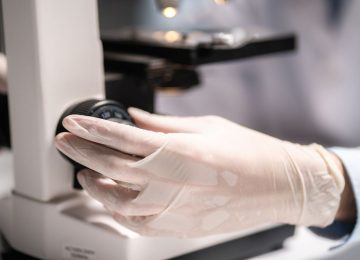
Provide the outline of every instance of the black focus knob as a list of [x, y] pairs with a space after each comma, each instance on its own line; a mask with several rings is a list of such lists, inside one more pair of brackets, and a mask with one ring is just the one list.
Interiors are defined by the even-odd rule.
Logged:
[[[73, 105], [68, 108], [62, 115], [57, 126], [56, 135], [63, 132], [69, 132], [63, 127], [62, 122], [64, 118], [70, 115], [82, 115], [94, 117], [102, 119], [116, 122], [128, 125], [135, 126], [130, 116], [127, 112], [124, 106], [119, 103], [115, 101], [109, 100], [103, 100], [91, 99]], [[63, 157], [73, 164], [74, 168], [75, 175], [80, 170], [85, 168], [84, 166], [72, 160], [63, 154], [61, 153]], [[78, 189], [81, 188], [74, 175], [74, 188]]]
[[135, 126], [130, 116], [127, 112], [123, 105], [115, 101], [109, 100], [102, 100], [90, 99], [92, 100], [87, 100], [73, 105], [66, 110], [62, 115], [60, 119], [57, 127], [56, 134], [63, 132], [67, 132], [67, 130], [63, 127], [62, 122], [64, 118], [70, 115], [82, 115], [94, 117], [112, 121], [120, 123]]

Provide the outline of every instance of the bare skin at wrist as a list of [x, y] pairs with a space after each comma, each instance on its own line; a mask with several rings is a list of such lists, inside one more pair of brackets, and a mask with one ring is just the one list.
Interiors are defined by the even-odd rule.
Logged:
[[336, 220], [345, 221], [355, 221], [356, 217], [356, 204], [354, 195], [350, 181], [345, 168], [342, 163], [339, 157], [333, 153], [331, 153], [332, 156], [338, 167], [341, 171], [343, 175], [345, 180], [345, 184], [344, 191], [342, 192], [340, 204], [338, 211], [335, 218]]

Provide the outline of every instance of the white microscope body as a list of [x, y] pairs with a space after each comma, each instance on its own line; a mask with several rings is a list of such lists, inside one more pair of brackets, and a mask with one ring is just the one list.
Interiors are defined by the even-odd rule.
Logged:
[[73, 170], [71, 165], [59, 155], [53, 144], [56, 126], [61, 114], [70, 104], [93, 97], [104, 98], [104, 79], [102, 49], [99, 32], [97, 0], [3, 0], [6, 48], [9, 66], [9, 89], [12, 143], [14, 162], [15, 187], [11, 195], [0, 201], [0, 226], [2, 234], [14, 249], [37, 258], [47, 259], [164, 259], [187, 253], [257, 231], [253, 229], [247, 232], [204, 239], [181, 240], [177, 239], [141, 237], [120, 226], [104, 211], [102, 207], [83, 192], [76, 191], [72, 188], [73, 180]]

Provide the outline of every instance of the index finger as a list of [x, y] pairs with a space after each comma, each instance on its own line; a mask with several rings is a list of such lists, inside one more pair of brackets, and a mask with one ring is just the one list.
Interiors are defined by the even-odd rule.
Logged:
[[97, 118], [77, 115], [72, 115], [67, 117], [63, 120], [63, 124], [66, 129], [75, 135], [87, 140], [100, 144], [102, 144], [113, 149], [129, 154], [144, 157], [150, 155], [166, 143], [166, 138], [165, 134], [142, 129], [135, 127]]

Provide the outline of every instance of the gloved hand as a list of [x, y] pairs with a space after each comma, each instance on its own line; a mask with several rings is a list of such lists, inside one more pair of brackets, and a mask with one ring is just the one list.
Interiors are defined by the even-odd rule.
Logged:
[[139, 128], [93, 118], [73, 115], [64, 119], [63, 124], [72, 133], [63, 133], [56, 137], [56, 145], [62, 152], [90, 169], [80, 173], [78, 177], [81, 184], [90, 195], [103, 204], [121, 224], [143, 235], [162, 236], [195, 237], [237, 231], [267, 223], [285, 223], [312, 226], [326, 226], [333, 221], [344, 185], [344, 178], [328, 152], [319, 145], [304, 146], [283, 141], [241, 126], [221, 118], [212, 116], [183, 118], [152, 115], [137, 109], [130, 109], [129, 112]]

